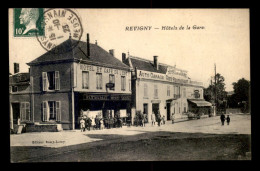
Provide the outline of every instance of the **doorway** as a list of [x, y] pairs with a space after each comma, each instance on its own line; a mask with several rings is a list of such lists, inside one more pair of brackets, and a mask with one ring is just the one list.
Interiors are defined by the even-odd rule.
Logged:
[[170, 103], [167, 103], [167, 120], [171, 120], [171, 116]]
[[20, 115], [20, 104], [18, 103], [12, 103], [13, 118], [13, 124], [16, 125], [18, 124], [17, 120], [18, 122], [18, 118]]
[[159, 103], [153, 103], [152, 106], [152, 110], [154, 113], [156, 117], [156, 119], [158, 114], [159, 108]]

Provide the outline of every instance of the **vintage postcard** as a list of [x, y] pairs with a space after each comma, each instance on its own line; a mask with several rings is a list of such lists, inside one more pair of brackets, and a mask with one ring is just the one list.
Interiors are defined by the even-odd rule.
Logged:
[[140, 9], [28, 8], [10, 8], [8, 12], [9, 18], [9, 87], [10, 159], [10, 163], [43, 162], [81, 162], [104, 161], [170, 161], [227, 160], [251, 160], [251, 131], [250, 66], [249, 21], [250, 13], [249, 9]]

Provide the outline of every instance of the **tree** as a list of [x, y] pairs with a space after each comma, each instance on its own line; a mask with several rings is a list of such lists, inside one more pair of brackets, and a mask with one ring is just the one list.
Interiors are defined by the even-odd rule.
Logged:
[[237, 106], [237, 107], [241, 107], [243, 111], [247, 111], [249, 107], [250, 89], [250, 81], [247, 80], [243, 78], [241, 79], [240, 79], [236, 82], [232, 83], [234, 91], [234, 93], [231, 99]]
[[[204, 90], [204, 99], [213, 103], [215, 102], [215, 98], [216, 99], [216, 103], [217, 109], [220, 108], [224, 108], [225, 106], [224, 100], [225, 101], [227, 97], [227, 92], [225, 90], [225, 82], [224, 84], [225, 79], [221, 74], [217, 73], [216, 76], [213, 77], [213, 84], [209, 85], [209, 87], [205, 89]], [[215, 81], [216, 79], [216, 83], [215, 85]]]
[[249, 98], [249, 97], [250, 81], [247, 80], [243, 78], [241, 79], [239, 79], [238, 82], [236, 82], [232, 83], [234, 91], [235, 96], [235, 100], [242, 103], [242, 101], [244, 101], [248, 102]]

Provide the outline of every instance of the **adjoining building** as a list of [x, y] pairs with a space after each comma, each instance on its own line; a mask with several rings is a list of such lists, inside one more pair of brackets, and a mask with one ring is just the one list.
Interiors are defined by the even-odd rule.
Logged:
[[158, 62], [158, 56], [154, 56], [154, 60], [152, 61], [132, 56], [128, 56], [127, 59], [125, 54], [122, 54], [122, 61], [129, 66], [133, 70], [132, 75], [132, 94], [133, 106], [137, 111], [141, 111], [143, 113], [148, 114], [148, 122], [152, 121], [151, 120], [151, 115], [153, 111], [157, 117], [158, 112], [168, 120], [170, 120], [173, 113], [175, 114], [175, 118], [187, 117], [187, 112], [192, 110], [198, 110], [202, 108], [210, 109], [211, 104], [203, 99], [203, 83], [191, 80], [187, 75], [187, 71], [180, 69], [175, 66], [166, 65]]
[[[79, 127], [78, 119], [80, 115], [81, 110], [85, 111], [89, 110], [90, 115], [93, 117], [100, 112], [104, 114], [108, 109], [113, 114], [118, 111], [120, 112], [121, 116], [131, 112], [131, 108], [130, 104], [131, 100], [131, 75], [130, 68], [119, 60], [114, 57], [114, 50], [106, 51], [96, 44], [89, 43], [89, 36], [87, 35], [87, 42], [79, 41], [77, 46], [65, 53], [52, 53], [55, 52], [59, 52], [60, 49], [64, 50], [72, 44], [78, 43], [74, 41], [77, 41], [70, 38], [53, 49], [53, 51], [47, 52], [29, 63], [27, 63], [30, 67], [30, 91], [31, 97], [28, 101], [30, 110], [28, 113], [28, 117], [21, 118], [21, 123], [34, 123], [38, 125], [58, 125], [62, 127], [62, 129], [74, 129]], [[12, 111], [10, 115], [13, 115]]]
[[31, 108], [30, 104], [31, 100], [31, 96], [30, 91], [31, 91], [30, 82], [30, 74], [28, 73], [19, 73], [19, 65], [18, 63], [14, 63], [14, 73], [13, 75], [9, 75], [9, 92], [10, 116], [10, 128], [13, 129], [17, 129], [18, 121], [18, 117], [22, 120], [30, 120], [31, 118], [30, 114]]

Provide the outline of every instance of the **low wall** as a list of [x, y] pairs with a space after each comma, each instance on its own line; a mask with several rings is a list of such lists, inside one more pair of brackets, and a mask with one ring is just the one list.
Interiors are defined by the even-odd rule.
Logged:
[[62, 128], [61, 124], [41, 124], [37, 125], [26, 125], [25, 130], [25, 132], [57, 132], [62, 130]]
[[241, 109], [239, 108], [229, 108], [227, 109], [226, 110], [226, 114], [237, 113], [242, 113]]

